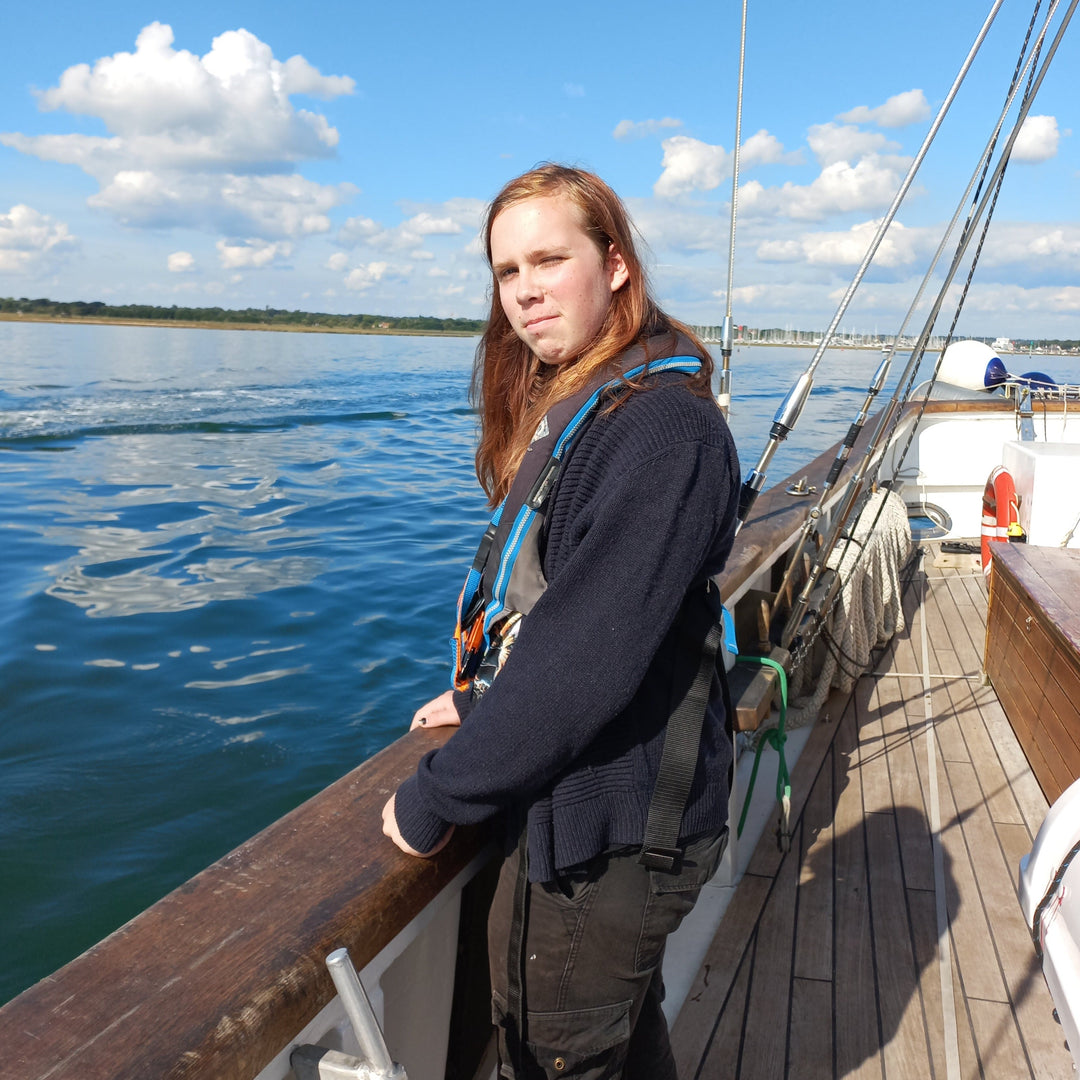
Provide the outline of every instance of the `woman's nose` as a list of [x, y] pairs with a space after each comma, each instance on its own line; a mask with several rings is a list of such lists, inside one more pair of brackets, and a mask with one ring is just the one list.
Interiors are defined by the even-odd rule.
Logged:
[[536, 272], [529, 268], [523, 268], [518, 271], [516, 285], [516, 299], [519, 304], [524, 304], [539, 298], [542, 292]]

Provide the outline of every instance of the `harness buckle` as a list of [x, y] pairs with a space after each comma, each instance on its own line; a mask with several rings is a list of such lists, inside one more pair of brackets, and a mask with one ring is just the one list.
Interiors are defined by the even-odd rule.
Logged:
[[651, 870], [656, 870], [671, 873], [678, 873], [682, 867], [683, 851], [679, 848], [672, 848], [656, 846], [643, 847], [639, 856], [639, 863]]
[[562, 461], [553, 457], [546, 465], [525, 500], [527, 505], [533, 510], [539, 510], [548, 497], [561, 469]]

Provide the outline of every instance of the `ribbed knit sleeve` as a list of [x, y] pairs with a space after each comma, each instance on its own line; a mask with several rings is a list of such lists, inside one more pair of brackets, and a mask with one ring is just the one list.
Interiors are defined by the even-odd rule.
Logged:
[[397, 823], [405, 840], [420, 852], [429, 850], [450, 824], [480, 822], [512, 804], [526, 805], [575, 764], [609, 724], [629, 721], [624, 717], [690, 586], [720, 571], [733, 541], [739, 467], [730, 436], [715, 404], [695, 396], [676, 378], [634, 394], [611, 413], [598, 415], [572, 452], [561, 477], [550, 517], [544, 568], [549, 585], [528, 615], [504, 669], [481, 700], [474, 704], [466, 722], [441, 749], [424, 756], [416, 775], [400, 787], [396, 801]]

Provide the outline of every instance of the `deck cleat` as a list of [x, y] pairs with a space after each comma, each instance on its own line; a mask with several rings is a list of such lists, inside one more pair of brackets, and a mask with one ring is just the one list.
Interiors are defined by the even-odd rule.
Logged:
[[817, 487], [808, 483], [808, 477], [804, 475], [796, 482], [787, 486], [785, 490], [788, 495], [801, 497], [811, 495], [817, 492]]

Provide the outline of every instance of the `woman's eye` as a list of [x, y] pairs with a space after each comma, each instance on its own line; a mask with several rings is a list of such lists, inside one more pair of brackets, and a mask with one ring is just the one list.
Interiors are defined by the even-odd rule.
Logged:
[[516, 272], [516, 268], [507, 267], [500, 270], [498, 275], [501, 280], [506, 280], [513, 276]]

